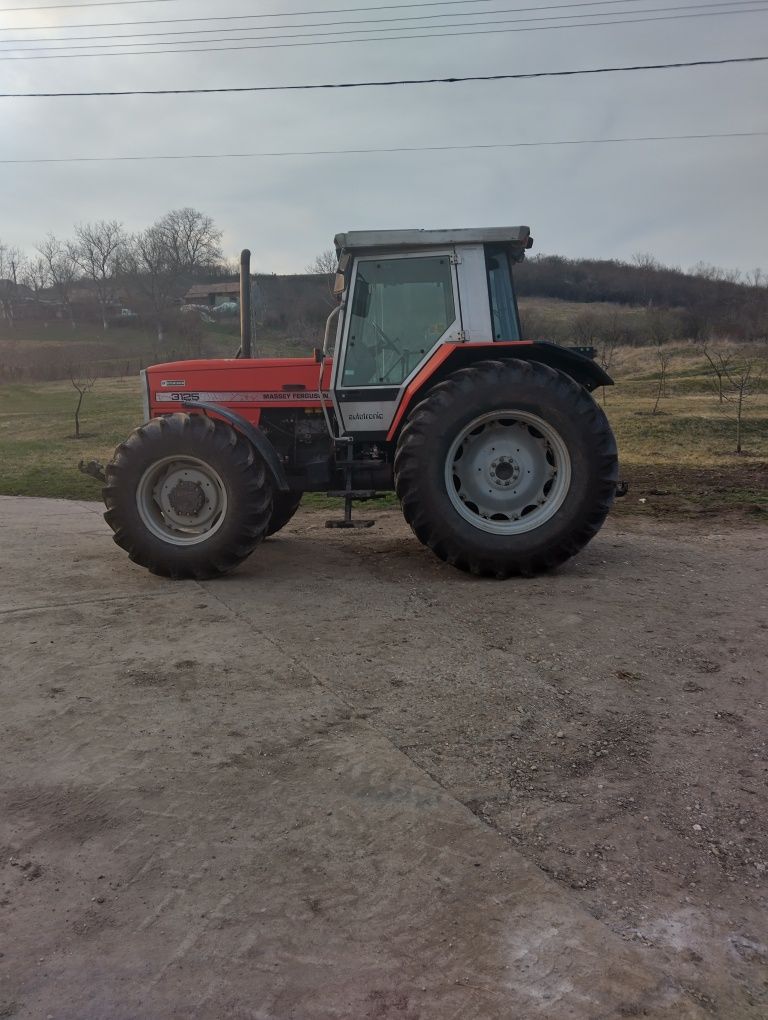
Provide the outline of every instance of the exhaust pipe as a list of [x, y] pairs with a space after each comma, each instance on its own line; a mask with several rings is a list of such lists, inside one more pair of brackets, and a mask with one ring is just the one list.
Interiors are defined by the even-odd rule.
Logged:
[[241, 251], [240, 262], [240, 326], [241, 340], [239, 357], [252, 358], [252, 322], [251, 305], [250, 250], [246, 249]]

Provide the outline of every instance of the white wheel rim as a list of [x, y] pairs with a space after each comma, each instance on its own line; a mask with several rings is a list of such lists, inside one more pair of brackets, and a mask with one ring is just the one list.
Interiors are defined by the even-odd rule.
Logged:
[[445, 484], [452, 504], [461, 517], [480, 530], [499, 535], [514, 535], [532, 531], [549, 521], [561, 507], [569, 491], [571, 478], [571, 461], [566, 445], [557, 431], [537, 415], [510, 409], [489, 412], [475, 419], [463, 428], [450, 447], [445, 462]]
[[139, 516], [147, 529], [156, 537], [172, 545], [183, 546], [195, 545], [207, 540], [220, 529], [226, 516], [227, 506], [227, 492], [221, 477], [210, 465], [197, 458], [185, 456], [165, 458], [154, 463], [144, 473], [135, 492]]

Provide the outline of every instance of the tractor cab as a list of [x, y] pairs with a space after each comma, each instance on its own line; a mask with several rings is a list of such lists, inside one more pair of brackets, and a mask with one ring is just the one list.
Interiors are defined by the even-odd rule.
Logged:
[[338, 422], [345, 433], [388, 431], [407, 386], [433, 357], [440, 345], [521, 341], [521, 332], [512, 274], [512, 264], [521, 261], [533, 242], [528, 227], [478, 229], [357, 231], [339, 234], [334, 238], [340, 264], [333, 288], [340, 301], [334, 348], [325, 352], [335, 356], [331, 385]]

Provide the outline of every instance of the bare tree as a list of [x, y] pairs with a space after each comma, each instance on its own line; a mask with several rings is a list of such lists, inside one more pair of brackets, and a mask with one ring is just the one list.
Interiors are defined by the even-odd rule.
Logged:
[[755, 288], [759, 288], [765, 286], [768, 281], [766, 279], [766, 275], [760, 267], [757, 267], [746, 275], [746, 281], [748, 285]]
[[125, 251], [126, 236], [121, 224], [116, 221], [100, 221], [90, 224], [81, 224], [76, 227], [75, 240], [70, 249], [72, 259], [80, 268], [86, 277], [93, 282], [101, 311], [103, 327], [108, 328], [107, 310], [115, 280]]
[[222, 232], [216, 228], [212, 218], [190, 207], [169, 211], [156, 222], [153, 229], [159, 232], [167, 251], [167, 257], [172, 268], [178, 273], [191, 275], [198, 271], [209, 269], [223, 260], [221, 245]]
[[654, 405], [651, 414], [656, 415], [659, 410], [659, 404], [662, 397], [666, 395], [666, 384], [668, 368], [671, 358], [671, 354], [665, 349], [661, 340], [657, 340], [655, 344], [658, 369], [657, 391]]
[[[613, 324], [608, 324], [605, 332], [598, 345], [598, 362], [604, 371], [609, 374], [614, 361], [619, 344], [621, 335], [616, 316], [614, 312], [613, 320]], [[607, 387], [603, 386], [602, 389], [603, 403], [607, 406]]]
[[75, 370], [71, 370], [71, 383], [78, 394], [78, 398], [74, 413], [75, 427], [74, 439], [81, 439], [80, 422], [80, 414], [85, 395], [93, 389], [96, 380], [94, 376], [90, 376], [81, 372]]
[[599, 328], [599, 322], [597, 317], [592, 311], [583, 311], [574, 318], [571, 329], [574, 340], [580, 345], [587, 346], [592, 346], [595, 342]]
[[632, 257], [632, 263], [641, 270], [659, 270], [664, 268], [657, 258], [650, 253], [644, 252], [637, 252]]
[[327, 275], [332, 276], [336, 273], [338, 259], [334, 248], [328, 248], [319, 253], [306, 268], [307, 274]]
[[60, 303], [66, 310], [73, 329], [75, 325], [72, 309], [71, 298], [72, 289], [77, 277], [77, 267], [71, 253], [71, 245], [57, 240], [53, 234], [48, 234], [44, 241], [37, 246], [37, 250], [46, 266], [50, 283]]
[[2, 306], [3, 314], [10, 326], [14, 326], [16, 309], [19, 293], [19, 287], [25, 266], [26, 260], [20, 249], [14, 246], [7, 246], [0, 242], [0, 305]]
[[715, 387], [721, 406], [725, 401], [724, 386], [724, 381], [726, 380], [728, 368], [731, 363], [732, 359], [731, 355], [718, 351], [711, 352], [705, 347], [704, 352], [716, 381]]
[[727, 416], [735, 425], [735, 433], [736, 446], [734, 451], [738, 456], [743, 454], [742, 442], [743, 432], [743, 425], [745, 406], [751, 396], [761, 389], [762, 379], [762, 370], [758, 370], [757, 362], [752, 358], [747, 358], [736, 366], [731, 366], [724, 369], [725, 388], [724, 393], [726, 404], [732, 408], [732, 413]]
[[50, 275], [47, 262], [41, 255], [36, 258], [29, 259], [25, 266], [22, 281], [33, 293], [38, 307], [41, 305], [41, 294], [49, 284], [50, 280]]
[[146, 307], [154, 323], [158, 342], [163, 344], [165, 323], [178, 286], [179, 274], [173, 263], [173, 257], [167, 246], [165, 237], [159, 226], [155, 225], [132, 237], [126, 248], [125, 265], [129, 287], [137, 294], [140, 303]]

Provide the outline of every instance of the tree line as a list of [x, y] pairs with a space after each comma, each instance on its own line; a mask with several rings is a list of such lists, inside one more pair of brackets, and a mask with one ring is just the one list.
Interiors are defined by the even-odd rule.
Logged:
[[192, 282], [201, 278], [219, 277], [233, 270], [225, 264], [221, 243], [222, 232], [217, 229], [212, 218], [194, 209], [188, 207], [168, 212], [144, 230], [131, 234], [116, 219], [76, 225], [72, 238], [61, 239], [50, 233], [36, 246], [34, 255], [27, 256], [17, 247], [0, 243], [0, 307], [7, 324], [13, 326], [20, 305], [30, 291], [36, 303], [54, 302], [60, 314], [75, 324], [75, 296], [77, 289], [86, 286], [98, 306], [104, 330], [110, 325], [109, 311], [117, 296], [135, 306], [145, 319], [150, 320], [162, 341], [165, 322]]
[[[630, 327], [622, 342], [655, 342], [660, 331], [666, 339], [685, 338], [701, 342], [719, 337], [745, 341], [768, 340], [768, 275], [758, 269], [748, 274], [724, 270], [701, 262], [688, 272], [661, 264], [651, 255], [637, 254], [630, 263], [614, 260], [569, 259], [554, 255], [540, 255], [529, 258], [514, 271], [520, 297], [546, 297], [587, 304], [601, 302], [646, 309], [649, 313], [644, 324], [652, 333], [644, 339], [633, 335]], [[616, 329], [616, 319], [600, 323]], [[585, 321], [582, 326], [588, 330], [593, 324]]]
[[[768, 276], [759, 270], [744, 275], [700, 263], [688, 272], [662, 265], [652, 255], [638, 254], [631, 261], [570, 259], [555, 255], [536, 255], [515, 268], [516, 288], [522, 300], [525, 332], [528, 337], [583, 344], [646, 344], [683, 338], [703, 343], [720, 337], [746, 341], [768, 340]], [[22, 301], [56, 306], [56, 314], [75, 323], [75, 295], [86, 285], [106, 330], [109, 325], [111, 304], [119, 297], [151, 325], [160, 341], [192, 282], [234, 279], [238, 268], [226, 262], [221, 248], [221, 233], [210, 216], [190, 207], [168, 212], [144, 230], [131, 234], [115, 219], [77, 225], [72, 237], [61, 239], [49, 233], [30, 256], [0, 240], [0, 314], [12, 326]], [[309, 293], [290, 277], [273, 278], [285, 281], [270, 298], [264, 320], [266, 325], [314, 336], [328, 312], [322, 293]], [[563, 316], [556, 308], [526, 307], [526, 298], [555, 298], [584, 305], [582, 312]], [[334, 272], [336, 253], [330, 248], [318, 255], [305, 271], [320, 277]]]

